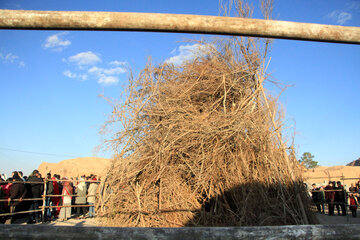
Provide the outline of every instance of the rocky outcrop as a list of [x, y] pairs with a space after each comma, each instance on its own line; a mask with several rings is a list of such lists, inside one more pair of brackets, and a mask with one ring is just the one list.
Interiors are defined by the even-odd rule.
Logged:
[[360, 158], [358, 158], [358, 159], [347, 164], [346, 166], [360, 166]]

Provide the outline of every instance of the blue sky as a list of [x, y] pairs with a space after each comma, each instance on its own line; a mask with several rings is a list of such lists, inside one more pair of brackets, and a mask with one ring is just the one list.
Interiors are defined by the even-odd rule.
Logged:
[[[93, 156], [108, 157], [112, 154], [108, 152], [95, 152], [94, 148], [103, 142], [98, 130], [112, 109], [99, 95], [116, 98], [121, 92], [127, 81], [129, 67], [136, 72], [144, 67], [149, 55], [158, 63], [170, 59], [180, 59], [187, 56], [187, 50], [192, 48], [193, 43], [184, 42], [188, 39], [199, 39], [205, 35], [186, 34], [123, 32], [46, 31], [0, 30], [0, 172], [9, 173], [13, 170], [23, 170], [27, 175], [43, 161], [56, 162], [67, 158]], [[299, 155], [307, 151], [311, 152], [320, 165], [328, 166], [345, 164], [360, 157], [360, 47], [355, 45], [279, 40], [275, 40], [271, 53], [271, 61], [268, 70], [274, 78], [286, 85], [292, 85], [282, 95], [280, 99], [286, 111], [286, 125], [291, 128], [290, 133], [296, 128], [296, 143]], [[114, 0], [104, 1], [40, 1], [0, 0], [0, 9], [84, 11], [153, 12], [210, 15], [218, 15], [218, 0], [178, 1], [135, 0], [131, 1]], [[277, 0], [274, 6], [274, 19], [281, 20], [349, 26], [360, 26], [360, 1], [314, 0], [295, 0], [291, 1]], [[252, 1], [255, 6], [259, 1]], [[256, 11], [255, 17], [260, 17]]]

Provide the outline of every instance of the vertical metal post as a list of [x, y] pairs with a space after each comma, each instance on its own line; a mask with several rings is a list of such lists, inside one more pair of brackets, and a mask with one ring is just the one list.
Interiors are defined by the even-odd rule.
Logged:
[[42, 215], [42, 222], [46, 221], [45, 220], [45, 213], [46, 207], [45, 209], [46, 204], [46, 200], [47, 188], [47, 183], [48, 183], [47, 179], [44, 179], [44, 187], [43, 200]]
[[[345, 210], [347, 214], [346, 215], [346, 220], [348, 224], [349, 222], [349, 215], [347, 210], [349, 205], [348, 206], [347, 192], [345, 188], [344, 192], [345, 196]], [[344, 179], [345, 181], [344, 173], [342, 173], [341, 181], [343, 186], [345, 186], [345, 184]]]

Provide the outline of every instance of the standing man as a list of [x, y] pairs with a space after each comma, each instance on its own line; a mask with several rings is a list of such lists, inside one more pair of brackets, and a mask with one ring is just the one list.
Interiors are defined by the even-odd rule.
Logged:
[[[29, 183], [32, 198], [36, 198], [36, 200], [33, 200], [30, 206], [30, 210], [39, 210], [39, 206], [41, 202], [40, 198], [42, 198], [42, 194], [44, 194], [44, 183], [38, 170], [34, 170], [27, 180]], [[40, 211], [38, 211], [30, 213], [30, 218], [28, 222], [30, 224], [37, 222], [36, 223], [40, 222]]]
[[321, 209], [319, 199], [319, 188], [317, 188], [315, 183], [312, 184], [313, 189], [311, 190], [312, 198], [313, 201], [316, 206], [317, 207], [318, 213], [321, 213]]
[[341, 207], [341, 214], [342, 216], [346, 216], [346, 206], [345, 208], [346, 200], [346, 192], [343, 185], [342, 185], [340, 181], [337, 181], [337, 188], [336, 186], [337, 191], [336, 193], [338, 197], [337, 198], [337, 203], [338, 215], [340, 215], [339, 206]]
[[319, 195], [318, 193], [319, 201], [319, 202], [321, 206], [322, 211], [320, 212], [323, 214], [325, 214], [325, 195], [324, 188], [325, 187], [321, 186], [317, 189], [319, 189]]
[[22, 171], [18, 171], [18, 174], [22, 181], [23, 180], [25, 183], [25, 177], [24, 179], [23, 172]]
[[[54, 190], [53, 183], [51, 176], [51, 173], [47, 173], [46, 182], [47, 180], [46, 187], [47, 187], [46, 191], [46, 195], [52, 195]], [[45, 221], [50, 221], [51, 219], [52, 214], [51, 213], [51, 208], [46, 208], [45, 211]], [[46, 197], [45, 207], [46, 206], [51, 206], [51, 197]]]

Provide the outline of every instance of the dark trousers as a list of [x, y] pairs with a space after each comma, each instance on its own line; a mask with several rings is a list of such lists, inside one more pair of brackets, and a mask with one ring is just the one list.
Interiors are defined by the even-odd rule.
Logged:
[[329, 215], [334, 215], [334, 203], [332, 202], [328, 202], [328, 205]]
[[357, 216], [357, 214], [356, 210], [352, 210], [352, 216], [355, 217]]
[[[45, 211], [45, 220], [51, 220], [52, 213], [52, 209], [50, 208], [46, 208]], [[48, 197], [47, 197], [45, 202], [45, 206], [51, 206], [51, 199]]]
[[[35, 211], [37, 212], [32, 212], [28, 215], [30, 215], [30, 220], [33, 221], [40, 222], [40, 211]], [[33, 201], [30, 206], [30, 209], [28, 210], [39, 210], [39, 201]]]
[[325, 213], [325, 203], [323, 202], [321, 202], [322, 213]]
[[346, 206], [344, 202], [343, 202], [340, 204], [342, 215], [345, 216], [347, 215]]
[[[6, 218], [5, 224], [11, 224], [13, 216], [14, 215], [10, 215], [8, 218], [7, 220]], [[14, 213], [15, 211], [16, 206], [15, 208], [15, 206], [11, 206], [9, 207], [10, 213]]]
[[317, 202], [316, 205], [317, 209], [320, 214], [320, 212], [324, 213], [325, 209], [324, 203], [322, 202]]
[[341, 209], [341, 215], [346, 216], [346, 210], [345, 203], [342, 202], [340, 203], [335, 204], [336, 210], [337, 208], [338, 215], [340, 215], [340, 207]]
[[80, 210], [81, 210], [83, 215], [87, 214], [86, 213], [86, 207], [75, 207], [77, 208], [76, 213], [76, 217], [79, 217], [80, 215]]

